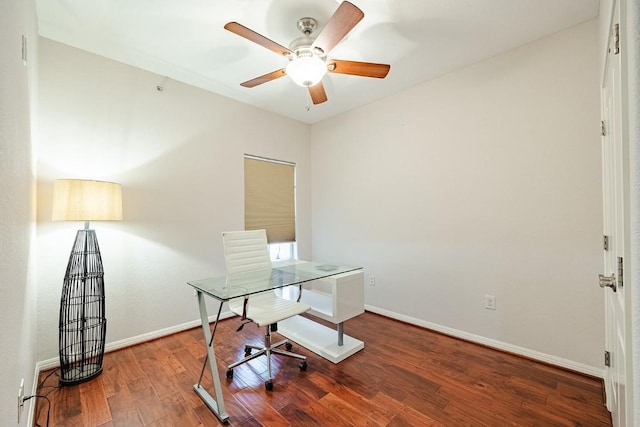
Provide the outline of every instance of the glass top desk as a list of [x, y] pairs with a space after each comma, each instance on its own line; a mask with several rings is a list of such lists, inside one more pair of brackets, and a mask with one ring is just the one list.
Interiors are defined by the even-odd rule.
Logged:
[[[196, 292], [209, 364], [212, 376], [215, 398], [211, 396], [201, 384], [206, 364], [206, 359], [199, 380], [193, 387], [203, 401], [222, 422], [227, 422], [229, 417], [225, 409], [223, 396], [217, 364], [213, 339], [224, 302], [240, 297], [247, 298], [251, 295], [293, 285], [298, 285], [315, 280], [363, 269], [359, 267], [340, 266], [315, 262], [299, 262], [294, 264], [275, 267], [269, 269], [229, 274], [229, 275], [187, 282]], [[209, 327], [209, 319], [205, 302], [205, 295], [214, 298], [220, 302], [212, 332]]]

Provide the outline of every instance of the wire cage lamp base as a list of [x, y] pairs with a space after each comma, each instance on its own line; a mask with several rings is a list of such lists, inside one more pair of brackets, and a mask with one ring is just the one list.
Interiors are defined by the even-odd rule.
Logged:
[[106, 327], [104, 281], [104, 272], [95, 230], [78, 230], [65, 275], [61, 298], [59, 323], [60, 385], [73, 385], [93, 379], [101, 373], [104, 354]]

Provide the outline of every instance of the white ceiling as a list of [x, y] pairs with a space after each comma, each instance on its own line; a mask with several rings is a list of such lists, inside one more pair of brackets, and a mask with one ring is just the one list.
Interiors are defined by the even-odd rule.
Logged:
[[541, 38], [597, 16], [599, 0], [350, 0], [365, 13], [364, 18], [327, 57], [331, 58], [392, 64], [385, 80], [328, 73], [323, 80], [328, 99], [324, 104], [312, 105], [306, 88], [295, 85], [287, 76], [250, 89], [239, 86], [241, 82], [284, 67], [288, 59], [223, 29], [226, 22], [236, 21], [284, 46], [301, 35], [295, 24], [300, 17], [310, 16], [317, 20], [321, 30], [340, 3], [335, 0], [37, 0], [39, 31], [41, 36], [150, 71], [161, 76], [176, 80], [310, 124], [404, 90], [459, 68]]

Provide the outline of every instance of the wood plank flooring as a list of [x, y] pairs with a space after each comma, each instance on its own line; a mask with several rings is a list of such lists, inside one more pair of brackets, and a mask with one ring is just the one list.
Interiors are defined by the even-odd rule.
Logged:
[[[601, 379], [585, 376], [453, 338], [368, 312], [345, 323], [345, 332], [365, 342], [365, 348], [341, 363], [334, 364], [294, 344], [294, 350], [308, 355], [308, 369], [300, 372], [297, 360], [275, 356], [273, 367], [275, 378], [273, 392], [266, 392], [262, 376], [267, 369], [264, 356], [236, 368], [232, 381], [225, 377], [226, 367], [220, 370], [230, 426], [530, 426], [611, 426], [610, 416], [604, 405]], [[88, 383], [58, 388], [58, 370], [41, 373], [38, 394], [47, 396], [50, 401], [49, 426], [155, 426], [216, 426], [221, 425], [191, 388], [200, 374], [205, 354], [201, 327], [105, 354], [103, 374]], [[261, 343], [263, 330], [250, 323], [237, 333], [238, 318], [220, 321], [216, 334], [217, 355], [221, 367], [242, 356], [245, 342]], [[47, 400], [37, 398], [36, 425], [45, 427], [47, 420]], [[211, 379], [208, 369], [203, 384], [210, 389]]]

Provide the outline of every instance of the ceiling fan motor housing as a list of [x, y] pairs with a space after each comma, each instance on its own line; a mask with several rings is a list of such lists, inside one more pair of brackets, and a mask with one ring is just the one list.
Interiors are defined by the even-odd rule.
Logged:
[[309, 17], [303, 17], [298, 20], [297, 27], [304, 35], [295, 39], [290, 43], [289, 48], [291, 51], [295, 53], [296, 57], [313, 56], [313, 55], [321, 57], [326, 56], [324, 51], [322, 49], [318, 48], [312, 50], [311, 47], [316, 38], [310, 36], [317, 29], [318, 25], [317, 21], [313, 18]]
[[307, 53], [312, 54], [311, 47], [314, 40], [313, 38], [306, 36], [301, 37], [297, 38], [290, 43], [289, 48], [294, 53], [299, 56]]

